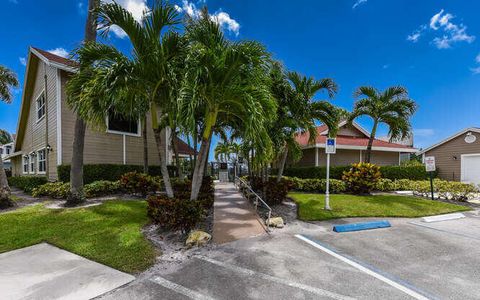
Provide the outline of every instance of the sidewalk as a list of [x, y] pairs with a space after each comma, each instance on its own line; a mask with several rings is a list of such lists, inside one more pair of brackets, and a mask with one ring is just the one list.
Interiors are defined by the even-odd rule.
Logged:
[[214, 217], [213, 234], [213, 241], [218, 244], [229, 242], [266, 233], [264, 225], [255, 212], [252, 206], [236, 189], [233, 183], [216, 183], [215, 188]]

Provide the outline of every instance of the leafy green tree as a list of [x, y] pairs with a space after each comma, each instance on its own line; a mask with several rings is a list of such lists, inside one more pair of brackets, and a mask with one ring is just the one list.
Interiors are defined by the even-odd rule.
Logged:
[[12, 136], [6, 130], [0, 129], [0, 145], [2, 145], [10, 143], [13, 141]]
[[394, 86], [388, 88], [382, 92], [371, 86], [362, 86], [357, 89], [354, 94], [356, 100], [353, 111], [349, 118], [350, 123], [359, 116], [368, 116], [373, 119], [373, 126], [371, 131], [367, 148], [365, 155], [365, 162], [370, 163], [372, 147], [379, 124], [383, 123], [387, 125], [389, 129], [390, 140], [403, 139], [407, 137], [411, 134], [411, 127], [410, 118], [415, 112], [417, 108], [415, 101], [409, 98], [407, 89], [400, 86]]
[[[16, 74], [9, 69], [1, 65], [0, 66], [0, 101], [7, 103], [11, 103], [13, 97], [11, 91], [12, 87], [18, 87], [19, 83]], [[10, 197], [11, 192], [5, 172], [2, 158], [0, 156], [0, 208], [10, 207], [14, 205]], [[0, 141], [0, 145], [1, 144], [11, 141], [11, 137], [8, 133], [4, 134], [3, 132], [0, 136], [0, 138], [4, 141]]]
[[231, 145], [227, 142], [223, 141], [225, 142], [219, 143], [217, 144], [214, 150], [214, 155], [216, 160], [220, 160], [222, 162], [228, 162], [229, 158], [230, 160], [231, 149]]
[[[180, 113], [183, 124], [192, 131], [200, 118], [201, 122], [201, 145], [192, 180], [192, 189], [191, 200], [197, 200], [204, 172], [213, 133], [218, 124], [235, 127], [242, 126], [243, 139], [254, 141], [259, 148], [267, 149], [271, 143], [265, 124], [275, 111], [275, 104], [270, 95], [267, 82], [267, 71], [269, 55], [261, 44], [251, 41], [232, 42], [226, 39], [218, 23], [209, 16], [205, 8], [199, 18], [192, 18], [188, 20], [186, 27], [186, 36], [189, 42], [186, 60], [186, 73], [180, 99]], [[202, 116], [197, 118], [196, 112], [201, 112]]]

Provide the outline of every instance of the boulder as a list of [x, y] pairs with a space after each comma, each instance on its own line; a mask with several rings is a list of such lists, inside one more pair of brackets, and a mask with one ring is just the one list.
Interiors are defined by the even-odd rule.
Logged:
[[269, 222], [267, 219], [266, 224], [268, 226], [279, 228], [283, 228], [284, 226], [284, 222], [282, 217], [272, 217], [274, 218], [270, 218]]
[[206, 245], [211, 239], [211, 235], [203, 231], [197, 230], [193, 231], [191, 231], [186, 241], [186, 246], [191, 247], [196, 246], [200, 247]]

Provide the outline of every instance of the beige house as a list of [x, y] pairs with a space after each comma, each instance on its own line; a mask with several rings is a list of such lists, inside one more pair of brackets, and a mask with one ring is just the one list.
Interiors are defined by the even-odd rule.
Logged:
[[[331, 164], [334, 166], [346, 166], [358, 162], [363, 161], [370, 134], [358, 124], [354, 122], [350, 126], [345, 121], [339, 124], [339, 129], [336, 139], [336, 154], [331, 154]], [[298, 134], [295, 139], [299, 144], [303, 152], [302, 159], [294, 164], [290, 162], [289, 165], [308, 167], [315, 166], [325, 166], [326, 162], [325, 145], [328, 134], [328, 130], [327, 126], [323, 125], [317, 127], [317, 136], [314, 142], [309, 141], [310, 136], [308, 132]], [[393, 143], [379, 139], [374, 139], [373, 144], [371, 158], [372, 163], [383, 166], [388, 165], [398, 165], [404, 160], [409, 160], [410, 154], [418, 151], [411, 146], [403, 144]]]
[[[21, 108], [17, 126], [17, 137], [14, 144], [13, 153], [8, 157], [12, 163], [12, 172], [14, 176], [31, 175], [40, 175], [45, 176], [50, 180], [57, 180], [57, 166], [71, 163], [74, 127], [76, 117], [66, 104], [66, 97], [65, 86], [68, 79], [76, 70], [74, 62], [48, 52], [32, 47], [29, 51], [23, 91]], [[127, 120], [111, 115], [106, 119], [106, 130], [100, 131], [87, 127], [85, 139], [84, 158], [84, 164], [120, 164], [143, 165], [143, 144], [141, 123], [137, 120]], [[146, 118], [149, 160], [150, 165], [159, 165], [159, 159], [150, 119]], [[181, 156], [187, 156], [194, 152], [182, 140], [176, 141]], [[171, 149], [167, 147], [167, 162], [171, 163], [173, 155]]]
[[441, 179], [468, 182], [480, 184], [480, 128], [473, 127], [464, 129], [449, 137], [419, 152], [423, 159], [428, 156], [435, 156], [435, 163], [438, 171], [438, 175]]

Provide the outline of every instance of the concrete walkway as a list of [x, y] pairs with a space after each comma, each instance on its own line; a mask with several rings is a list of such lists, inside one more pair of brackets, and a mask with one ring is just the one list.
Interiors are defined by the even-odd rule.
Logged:
[[215, 188], [214, 217], [213, 234], [213, 241], [218, 244], [225, 243], [266, 233], [264, 225], [257, 215], [252, 206], [236, 189], [233, 183], [216, 183]]

